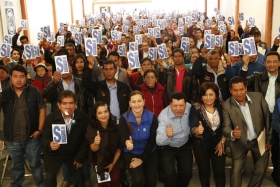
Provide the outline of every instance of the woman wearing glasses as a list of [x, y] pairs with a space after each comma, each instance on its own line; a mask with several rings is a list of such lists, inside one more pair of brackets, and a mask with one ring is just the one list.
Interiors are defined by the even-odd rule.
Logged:
[[211, 171], [210, 162], [211, 162], [213, 173], [214, 179], [217, 187], [225, 187], [225, 161], [226, 157], [224, 153], [224, 143], [226, 139], [222, 134], [222, 124], [223, 120], [222, 115], [222, 108], [221, 103], [219, 99], [219, 89], [217, 85], [213, 82], [206, 82], [201, 85], [199, 91], [198, 97], [198, 101], [192, 106], [190, 114], [190, 119], [191, 131], [193, 138], [193, 150], [195, 158], [197, 163], [201, 185], [203, 187], [210, 187], [210, 175]]

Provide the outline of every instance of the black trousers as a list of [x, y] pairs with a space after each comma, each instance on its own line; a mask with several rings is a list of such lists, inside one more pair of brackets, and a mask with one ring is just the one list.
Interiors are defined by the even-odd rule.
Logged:
[[200, 179], [202, 187], [210, 187], [210, 186], [211, 164], [215, 181], [217, 187], [224, 187], [225, 185], [225, 165], [226, 155], [224, 154], [220, 156], [217, 155], [219, 154], [215, 154], [215, 149], [213, 148], [205, 148], [198, 145], [194, 145], [193, 148], [193, 152], [197, 163], [199, 174]]
[[[131, 174], [132, 183], [132, 187], [156, 187], [157, 181], [157, 177], [158, 157], [158, 152], [156, 149], [154, 152], [150, 154], [146, 160], [139, 166], [135, 168], [129, 168], [130, 176]], [[123, 154], [124, 156], [125, 162], [128, 167], [131, 162], [132, 158], [140, 158], [136, 155], [134, 155], [129, 153], [125, 153]]]
[[[71, 182], [74, 186], [75, 187], [84, 187], [85, 185], [83, 169], [81, 168], [76, 169], [75, 167], [77, 166], [73, 165], [73, 162], [69, 163], [67, 163], [68, 167], [72, 177], [71, 178]], [[45, 187], [56, 187], [57, 185], [57, 174], [58, 173], [54, 174], [48, 171], [46, 171], [46, 182]]]
[[[162, 164], [162, 169], [163, 174], [162, 174], [164, 186], [167, 187], [187, 187], [189, 184], [190, 180], [192, 176], [192, 169], [193, 159], [190, 140], [186, 143], [186, 144], [178, 148], [175, 147], [165, 146], [159, 148], [159, 155], [160, 161]], [[175, 164], [175, 159], [177, 162], [177, 171], [176, 173]]]
[[271, 149], [271, 158], [273, 166], [273, 171], [271, 175], [274, 179], [278, 179], [280, 181], [279, 177], [280, 175], [280, 162], [279, 145], [279, 138], [278, 134], [274, 129], [273, 132], [273, 145]]

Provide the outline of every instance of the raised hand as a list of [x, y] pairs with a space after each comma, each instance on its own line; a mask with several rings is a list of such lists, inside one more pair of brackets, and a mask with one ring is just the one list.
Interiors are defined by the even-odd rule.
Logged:
[[129, 140], [126, 141], [126, 144], [127, 150], [133, 150], [133, 141], [131, 136], [129, 136]]
[[202, 121], [199, 121], [199, 125], [196, 129], [196, 134], [199, 135], [203, 134], [204, 130], [204, 128], [201, 122]]
[[166, 134], [168, 138], [172, 138], [173, 134], [173, 130], [171, 122], [166, 130]]
[[101, 138], [99, 132], [100, 131], [97, 131], [97, 135], [95, 136], [94, 143], [95, 145], [99, 145], [101, 140]]
[[232, 135], [233, 135], [235, 139], [240, 139], [241, 137], [241, 129], [240, 131], [238, 126], [236, 126], [236, 127], [233, 131]]

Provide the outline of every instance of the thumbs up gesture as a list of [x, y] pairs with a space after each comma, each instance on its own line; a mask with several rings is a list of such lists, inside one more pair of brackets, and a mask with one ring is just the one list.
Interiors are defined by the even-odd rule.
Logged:
[[101, 138], [99, 132], [100, 131], [97, 131], [97, 135], [95, 136], [94, 143], [95, 145], [99, 145], [101, 140]]
[[240, 139], [241, 135], [241, 129], [240, 131], [238, 126], [237, 125], [233, 131], [232, 135], [233, 135], [235, 139]]
[[166, 130], [166, 135], [169, 137], [167, 138], [172, 138], [173, 134], [173, 130], [171, 122]]
[[200, 120], [199, 122], [199, 126], [194, 130], [196, 130], [196, 134], [199, 135], [203, 134], [204, 130], [204, 128]]
[[126, 144], [127, 150], [133, 150], [133, 141], [131, 136], [129, 136], [129, 140], [126, 141]]

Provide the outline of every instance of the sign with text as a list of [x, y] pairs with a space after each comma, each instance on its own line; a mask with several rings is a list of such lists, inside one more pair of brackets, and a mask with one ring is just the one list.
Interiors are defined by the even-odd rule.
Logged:
[[154, 34], [154, 28], [148, 28], [148, 36], [151, 37], [152, 36], [153, 38]]
[[22, 29], [23, 30], [27, 30], [27, 20], [23, 19], [21, 19], [20, 22], [20, 26]]
[[215, 46], [222, 47], [223, 45], [223, 36], [221, 35], [215, 35]]
[[25, 54], [25, 58], [28, 59], [32, 59], [36, 58], [36, 51], [34, 50], [34, 46], [30, 44], [25, 44], [24, 47], [24, 52], [23, 53]]
[[229, 41], [228, 44], [228, 54], [230, 54], [232, 56], [239, 56], [239, 46], [238, 41]]
[[204, 35], [209, 34], [211, 34], [211, 30], [204, 30]]
[[205, 25], [209, 27], [213, 26], [212, 25], [212, 20], [208, 19], [205, 21]]
[[238, 43], [238, 50], [239, 48], [238, 53], [239, 55], [243, 55], [244, 54], [243, 45], [242, 43]]
[[138, 43], [136, 42], [129, 42], [129, 51], [138, 51]]
[[98, 56], [97, 49], [97, 44], [96, 39], [92, 38], [85, 38], [85, 50], [86, 56], [92, 55], [94, 56]]
[[142, 44], [142, 35], [135, 35], [135, 42], [139, 43], [137, 44]]
[[154, 37], [156, 38], [160, 38], [160, 28], [158, 27], [154, 27]]
[[244, 13], [239, 13], [239, 19], [240, 21], [244, 21]]
[[67, 144], [67, 132], [66, 125], [64, 124], [52, 124], [52, 129], [53, 141], [59, 144]]
[[57, 36], [57, 44], [62, 47], [63, 45], [64, 47], [64, 36]]
[[185, 53], [189, 53], [190, 48], [190, 44], [189, 41], [184, 41], [186, 40], [183, 41], [182, 39], [181, 44], [181, 48], [184, 52]]
[[247, 21], [246, 20], [246, 25], [248, 25], [250, 27], [255, 27], [255, 18], [253, 17], [249, 17]]
[[131, 69], [140, 68], [140, 63], [138, 53], [138, 51], [130, 51], [132, 52], [127, 52], [127, 55], [129, 67], [133, 68]]
[[97, 44], [102, 44], [102, 33], [101, 29], [93, 29], [92, 32], [92, 38], [96, 39]]
[[191, 16], [187, 16], [186, 18], [185, 16], [185, 25], [189, 27], [192, 25], [192, 17]]
[[82, 44], [82, 34], [80, 33], [75, 33], [74, 36], [75, 40], [75, 44], [76, 46], [80, 44]]
[[178, 27], [178, 34], [180, 35], [184, 35], [184, 27]]
[[69, 72], [69, 70], [67, 57], [66, 55], [63, 55], [59, 56], [55, 56], [55, 60], [56, 70], [62, 74], [70, 73]]
[[120, 56], [126, 56], [126, 49], [124, 45], [118, 45], [118, 52]]
[[168, 58], [168, 52], [167, 54], [166, 44], [164, 43], [162, 44], [161, 44], [157, 46], [158, 54], [160, 59]]
[[149, 58], [152, 60], [156, 60], [157, 58], [157, 48], [155, 47], [150, 47], [148, 50]]
[[214, 42], [215, 38], [215, 35], [213, 34], [208, 34], [204, 35], [204, 47], [206, 47], [208, 49], [214, 49], [214, 45], [215, 41]]
[[12, 44], [12, 35], [4, 35], [4, 43], [11, 44]]
[[255, 42], [254, 37], [250, 37], [248, 38], [242, 39], [243, 48], [244, 52], [244, 54], [246, 54], [250, 56], [250, 55], [254, 55], [258, 53], [257, 52]]
[[233, 16], [229, 16], [231, 17], [228, 17], [228, 24], [231, 25], [235, 25], [234, 17]]
[[44, 37], [46, 38], [51, 36], [50, 31], [50, 26], [44, 26], [43, 29]]
[[11, 45], [7, 43], [2, 43], [1, 46], [0, 53], [0, 57], [10, 57], [11, 47]]

